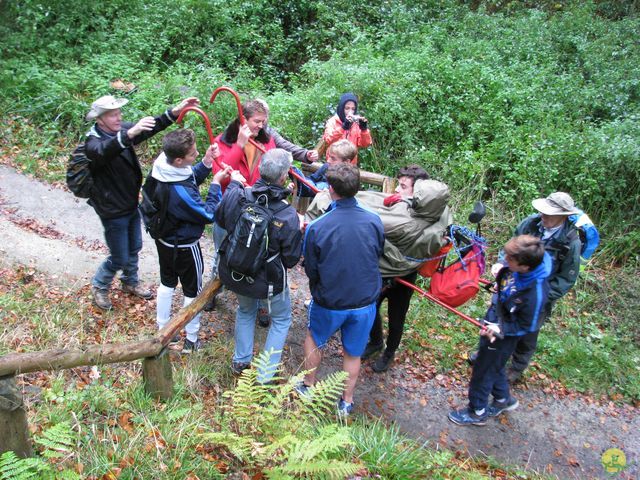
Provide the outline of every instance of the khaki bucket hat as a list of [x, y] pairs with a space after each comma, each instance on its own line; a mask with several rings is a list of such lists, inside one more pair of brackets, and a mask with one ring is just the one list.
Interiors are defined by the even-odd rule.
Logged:
[[540, 212], [546, 215], [570, 215], [580, 213], [580, 211], [576, 207], [574, 201], [570, 195], [564, 192], [554, 192], [547, 197], [533, 200], [532, 203], [533, 207]]
[[95, 119], [104, 113], [108, 111], [120, 108], [128, 103], [128, 99], [121, 98], [117, 98], [111, 95], [107, 95], [99, 98], [91, 104], [91, 109], [86, 116], [86, 120], [90, 121]]

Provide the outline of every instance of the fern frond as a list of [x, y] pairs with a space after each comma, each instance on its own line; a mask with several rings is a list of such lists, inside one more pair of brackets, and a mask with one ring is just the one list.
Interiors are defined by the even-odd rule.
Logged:
[[308, 476], [312, 478], [318, 478], [343, 479], [354, 474], [360, 469], [360, 465], [336, 460], [318, 460], [313, 462], [290, 462], [285, 465], [273, 467], [265, 471], [269, 479], [280, 478], [284, 475], [303, 476]]
[[44, 431], [40, 437], [33, 439], [36, 443], [45, 448], [42, 454], [45, 458], [50, 458], [61, 457], [74, 451], [75, 447], [75, 435], [69, 423], [65, 422], [62, 422]]
[[7, 451], [0, 456], [0, 480], [24, 480], [41, 478], [41, 472], [50, 467], [42, 460], [38, 458], [20, 458], [12, 451]]
[[344, 384], [348, 374], [342, 370], [331, 374], [323, 380], [315, 384], [311, 391], [312, 393], [310, 398], [300, 398], [300, 406], [302, 415], [307, 415], [320, 422], [330, 413], [335, 412], [337, 400], [340, 396], [344, 388]]
[[333, 424], [332, 423], [310, 433], [312, 438], [292, 444], [286, 452], [288, 459], [293, 462], [299, 461], [301, 462], [328, 458], [328, 456], [343, 449], [348, 445], [352, 444], [349, 428]]
[[202, 438], [213, 443], [224, 447], [234, 456], [239, 460], [243, 462], [247, 461], [250, 457], [252, 452], [252, 438], [237, 435], [231, 432], [210, 432], [202, 435]]

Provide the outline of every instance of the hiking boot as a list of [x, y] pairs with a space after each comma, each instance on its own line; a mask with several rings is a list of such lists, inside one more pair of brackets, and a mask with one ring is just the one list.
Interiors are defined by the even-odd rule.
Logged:
[[474, 366], [477, 360], [479, 352], [476, 350], [477, 351], [473, 351], [468, 354], [467, 361], [469, 365]]
[[214, 296], [206, 303], [203, 309], [205, 311], [210, 312], [215, 310], [216, 305], [217, 301], [216, 300], [216, 296]]
[[337, 412], [339, 417], [345, 418], [349, 416], [352, 412], [354, 407], [354, 403], [352, 402], [347, 402], [342, 398], [340, 398], [340, 399], [337, 406]]
[[384, 346], [383, 343], [376, 344], [368, 343], [366, 346], [365, 350], [361, 357], [362, 360], [365, 360], [369, 358], [380, 351], [381, 351]]
[[231, 365], [231, 369], [234, 375], [238, 376], [242, 374], [242, 372], [250, 367], [250, 363], [246, 362], [232, 362]]
[[522, 378], [523, 372], [512, 368], [507, 369], [507, 379], [510, 384], [514, 384], [519, 382]]
[[180, 335], [181, 334], [176, 334], [170, 341], [168, 345], [171, 346], [178, 344], [182, 339]]
[[202, 342], [198, 339], [194, 342], [190, 341], [187, 337], [184, 342], [182, 350], [182, 353], [186, 354], [190, 354], [199, 350], [202, 348]]
[[105, 289], [101, 289], [97, 287], [92, 287], [93, 304], [99, 308], [103, 310], [108, 311], [112, 309], [113, 307], [109, 297], [109, 291]]
[[395, 352], [389, 352], [385, 350], [375, 362], [372, 366], [373, 371], [377, 373], [381, 373], [387, 371], [389, 367], [395, 356]]
[[257, 322], [260, 327], [267, 328], [270, 326], [271, 319], [266, 309], [259, 309], [257, 316]]
[[449, 420], [458, 425], [466, 426], [467, 425], [472, 425], [481, 426], [486, 425], [486, 421], [489, 416], [486, 409], [484, 414], [480, 415], [477, 414], [472, 410], [468, 408], [463, 408], [465, 409], [451, 411], [448, 415]]
[[121, 288], [123, 292], [148, 300], [153, 298], [153, 293], [149, 290], [139, 283], [135, 285], [131, 285], [123, 283]]
[[312, 397], [311, 386], [306, 385], [303, 380], [301, 380], [294, 386], [294, 390], [298, 393], [299, 396], [304, 398], [307, 399], [311, 399]]
[[518, 400], [512, 396], [511, 397], [500, 402], [495, 400], [492, 403], [487, 409], [487, 413], [489, 417], [495, 417], [506, 411], [510, 411], [514, 410], [518, 408], [519, 404]]

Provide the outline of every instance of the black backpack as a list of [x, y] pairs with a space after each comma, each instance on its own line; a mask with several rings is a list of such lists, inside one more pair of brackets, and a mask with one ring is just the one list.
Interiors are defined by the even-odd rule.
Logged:
[[226, 246], [221, 249], [224, 253], [224, 258], [234, 280], [239, 281], [246, 277], [251, 279], [255, 278], [266, 263], [276, 258], [278, 253], [272, 259], [268, 258], [269, 240], [269, 227], [275, 215], [289, 205], [283, 202], [281, 206], [273, 210], [269, 207], [267, 195], [261, 194], [255, 199], [250, 188], [245, 188], [245, 196], [242, 200], [241, 213], [234, 227], [233, 232], [229, 234], [225, 240]]
[[67, 163], [66, 181], [68, 187], [75, 196], [81, 198], [89, 198], [94, 184], [90, 169], [91, 160], [86, 156], [84, 143], [80, 143], [72, 152]]
[[149, 173], [142, 188], [142, 199], [139, 208], [140, 213], [146, 230], [153, 239], [160, 239], [175, 230], [176, 226], [167, 216], [170, 184], [166, 182], [159, 181], [150, 175]]

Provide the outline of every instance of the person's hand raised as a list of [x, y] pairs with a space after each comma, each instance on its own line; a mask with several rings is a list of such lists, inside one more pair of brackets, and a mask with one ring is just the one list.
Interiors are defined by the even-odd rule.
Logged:
[[248, 141], [251, 136], [251, 131], [248, 125], [244, 124], [246, 125], [242, 125], [239, 129], [238, 135], [236, 143], [240, 148], [244, 148]]
[[151, 131], [155, 125], [155, 121], [154, 117], [148, 116], [141, 119], [132, 127], [127, 131], [127, 136], [131, 139], [137, 136], [144, 131]]
[[174, 107], [173, 108], [171, 112], [175, 117], [179, 116], [181, 112], [185, 107], [190, 106], [197, 106], [200, 104], [200, 100], [196, 97], [188, 97], [180, 102], [179, 104]]

